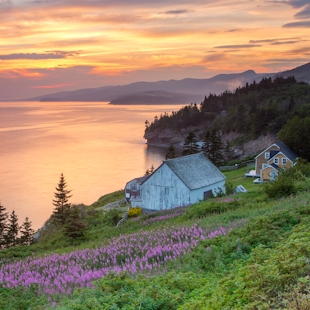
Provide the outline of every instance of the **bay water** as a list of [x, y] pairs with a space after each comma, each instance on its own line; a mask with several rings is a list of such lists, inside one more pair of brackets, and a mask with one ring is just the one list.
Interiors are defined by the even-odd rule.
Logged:
[[162, 163], [165, 155], [166, 148], [146, 146], [146, 141], [143, 137], [146, 120], [152, 121], [156, 115], [166, 112], [177, 111], [182, 105], [131, 105], [127, 106], [111, 105], [105, 102], [0, 102], [0, 202], [10, 213], [14, 209], [21, 225], [27, 215], [32, 222], [34, 230], [40, 228], [53, 212], [54, 207], [52, 203], [54, 196], [55, 188], [59, 182], [60, 174], [64, 174], [68, 190], [72, 190], [70, 202], [76, 204], [83, 203], [88, 205], [94, 202], [103, 195], [124, 188], [127, 182], [133, 178], [143, 176], [152, 165], [156, 168]]

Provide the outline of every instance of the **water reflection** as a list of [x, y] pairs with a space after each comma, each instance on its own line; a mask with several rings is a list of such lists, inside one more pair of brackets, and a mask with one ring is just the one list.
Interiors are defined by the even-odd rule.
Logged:
[[72, 203], [80, 203], [91, 204], [104, 194], [117, 190], [122, 189], [129, 180], [143, 175], [153, 165], [155, 169], [161, 164], [165, 156], [166, 148], [162, 147], [147, 146], [143, 138], [144, 130], [144, 121], [153, 119], [154, 115], [177, 110], [179, 106], [112, 106], [105, 103], [66, 103], [12, 102], [0, 104], [0, 200], [10, 213], [13, 209], [17, 213], [21, 223], [27, 215], [33, 223], [34, 228], [39, 228], [53, 211], [52, 199], [60, 174], [64, 173], [68, 185], [68, 189], [72, 190]]

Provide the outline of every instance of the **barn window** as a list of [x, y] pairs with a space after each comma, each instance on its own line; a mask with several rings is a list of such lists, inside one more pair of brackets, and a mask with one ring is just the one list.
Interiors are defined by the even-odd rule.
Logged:
[[210, 191], [205, 191], [203, 195], [204, 195], [204, 200], [205, 200], [212, 196], [212, 190], [208, 190]]

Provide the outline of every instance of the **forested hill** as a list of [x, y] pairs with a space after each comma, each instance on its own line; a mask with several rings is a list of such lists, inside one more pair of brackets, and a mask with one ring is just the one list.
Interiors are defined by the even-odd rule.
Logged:
[[[145, 137], [149, 143], [153, 141], [156, 143], [160, 142], [160, 134], [164, 131], [170, 131], [174, 135], [182, 130], [184, 132], [194, 131], [203, 135], [196, 138], [203, 140], [203, 136], [206, 131], [214, 129], [220, 133], [225, 134], [233, 132], [244, 137], [243, 141], [249, 141], [267, 133], [272, 133], [276, 134], [285, 124], [289, 120], [296, 116], [303, 118], [310, 115], [310, 85], [303, 82], [297, 82], [293, 76], [285, 78], [281, 77], [271, 78], [264, 78], [258, 83], [247, 84], [243, 87], [237, 88], [234, 92], [226, 91], [219, 95], [210, 94], [204, 98], [204, 101], [199, 104], [193, 103], [182, 108], [178, 111], [171, 114], [166, 114], [155, 117], [153, 122], [146, 121]], [[168, 143], [166, 135], [166, 141], [161, 142]]]

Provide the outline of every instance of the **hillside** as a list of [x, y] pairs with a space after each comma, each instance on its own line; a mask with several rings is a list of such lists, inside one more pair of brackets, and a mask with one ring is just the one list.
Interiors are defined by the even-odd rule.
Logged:
[[[227, 179], [234, 186], [241, 184], [248, 189], [247, 193], [207, 200], [186, 208], [179, 208], [131, 218], [123, 226], [117, 227], [113, 224], [117, 213], [111, 211], [106, 214], [95, 212], [90, 205], [86, 217], [88, 224], [86, 239], [72, 244], [65, 238], [61, 229], [51, 229], [40, 242], [28, 247], [13, 248], [0, 252], [0, 256], [8, 259], [1, 259], [0, 282], [0, 309], [180, 309], [309, 309], [309, 277], [310, 233], [309, 226], [310, 214], [309, 199], [310, 169], [309, 164], [302, 164], [287, 177], [294, 181], [294, 195], [272, 198], [267, 196], [262, 185], [253, 185], [252, 179], [244, 179], [245, 168], [226, 173]], [[105, 195], [95, 205], [109, 202], [109, 195]], [[27, 259], [12, 260], [12, 256], [28, 256]], [[113, 194], [113, 200], [123, 195], [121, 191]], [[278, 182], [273, 187], [273, 193], [278, 193]]]
[[[291, 76], [286, 78], [278, 77], [274, 79], [268, 78], [264, 78], [258, 83], [254, 82], [238, 88], [234, 92], [226, 91], [219, 95], [211, 94], [205, 97], [201, 104], [190, 104], [174, 112], [170, 115], [166, 115], [155, 116], [154, 121], [150, 122], [146, 128], [144, 136], [148, 144], [155, 145], [167, 145], [171, 144], [179, 145], [184, 142], [185, 138], [191, 130], [195, 133], [198, 140], [202, 141], [207, 130], [215, 130], [221, 133], [223, 141], [229, 140], [236, 148], [242, 148], [242, 145], [246, 143], [268, 135], [275, 138], [277, 134], [284, 125], [295, 116], [304, 117], [309, 116], [310, 112], [310, 85], [302, 82], [297, 82], [295, 78]], [[252, 155], [259, 150], [252, 149], [252, 154], [247, 153], [246, 155]], [[260, 148], [264, 148], [264, 144]]]
[[200, 79], [188, 78], [180, 80], [175, 80], [151, 82], [137, 82], [126, 85], [106, 86], [97, 88], [81, 89], [74, 91], [59, 92], [31, 98], [24, 99], [27, 101], [104, 101], [110, 101], [121, 97], [134, 95], [135, 96], [144, 92], [169, 92], [182, 94], [186, 94], [188, 101], [185, 103], [195, 102], [198, 95], [200, 102], [205, 95], [211, 92], [218, 94], [228, 89], [233, 89], [238, 86], [245, 85], [246, 82], [252, 82], [253, 80], [260, 79], [265, 75], [261, 74], [256, 74], [252, 69], [245, 72], [230, 74], [222, 74], [206, 79]]
[[110, 104], [124, 105], [137, 104], [143, 105], [150, 104], [159, 104], [157, 105], [166, 104], [188, 104], [188, 102], [201, 100], [201, 96], [199, 95], [190, 94], [178, 93], [159, 91], [150, 91], [146, 92], [142, 92], [116, 98], [111, 100]]

